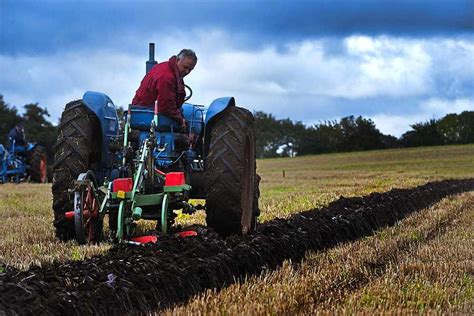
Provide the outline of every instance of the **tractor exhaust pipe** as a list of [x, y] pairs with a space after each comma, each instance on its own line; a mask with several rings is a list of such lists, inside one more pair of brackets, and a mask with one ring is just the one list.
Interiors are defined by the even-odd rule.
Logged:
[[157, 63], [157, 62], [154, 57], [155, 55], [155, 43], [149, 43], [149, 59], [150, 60], [146, 61], [146, 75]]

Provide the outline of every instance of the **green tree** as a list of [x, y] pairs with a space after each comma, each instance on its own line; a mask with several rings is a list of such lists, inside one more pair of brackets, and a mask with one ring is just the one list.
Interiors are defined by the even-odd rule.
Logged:
[[255, 129], [256, 145], [257, 157], [262, 158], [273, 157], [277, 157], [278, 155], [277, 151], [280, 145], [280, 133], [278, 121], [276, 119], [273, 115], [259, 111], [254, 113], [255, 121]]
[[418, 123], [411, 125], [412, 131], [409, 131], [403, 134], [401, 140], [402, 144], [406, 147], [429, 146], [435, 145], [439, 145], [443, 144], [443, 138], [441, 134], [438, 129], [437, 120], [433, 119], [423, 123]]
[[458, 114], [448, 114], [437, 122], [438, 131], [442, 139], [443, 143], [449, 144], [460, 143], [460, 130], [458, 122]]
[[397, 148], [401, 147], [401, 144], [399, 140], [395, 137], [391, 135], [388, 135], [382, 134], [381, 139], [383, 146], [382, 148]]
[[373, 121], [369, 119], [366, 119], [360, 116], [356, 118], [352, 116], [342, 118], [339, 124], [343, 135], [342, 147], [338, 148], [341, 151], [351, 151], [368, 150], [385, 148], [382, 139], [383, 135], [376, 127]]
[[53, 159], [54, 148], [54, 144], [57, 138], [57, 128], [54, 126], [46, 118], [50, 116], [46, 108], [42, 108], [36, 103], [24, 105], [25, 111], [23, 118], [26, 138], [28, 142], [37, 142], [45, 147], [50, 161]]
[[343, 131], [340, 124], [335, 121], [326, 121], [315, 126], [314, 138], [314, 142], [313, 147], [316, 150], [312, 153], [327, 153], [340, 151], [343, 145], [344, 136]]
[[315, 131], [316, 131], [314, 127], [308, 127], [304, 126], [301, 122], [298, 122], [295, 127], [294, 138], [295, 136], [294, 146], [295, 154], [298, 156], [312, 154], [318, 152], [318, 142], [315, 141]]
[[464, 111], [458, 116], [459, 138], [459, 142], [463, 144], [472, 143], [474, 143], [474, 111]]
[[291, 157], [299, 155], [299, 148], [301, 144], [301, 137], [306, 128], [300, 121], [294, 122], [287, 118], [288, 119], [278, 120], [279, 132], [279, 155], [284, 157], [288, 156]]

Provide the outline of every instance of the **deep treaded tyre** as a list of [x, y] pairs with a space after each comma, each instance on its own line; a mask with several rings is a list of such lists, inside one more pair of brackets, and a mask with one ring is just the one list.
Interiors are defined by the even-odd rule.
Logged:
[[55, 146], [56, 153], [54, 158], [52, 191], [53, 195], [54, 225], [56, 229], [56, 236], [61, 240], [65, 241], [74, 238], [74, 221], [66, 221], [64, 212], [73, 211], [73, 197], [69, 190], [73, 189], [74, 183], [79, 174], [95, 168], [95, 164], [100, 158], [100, 143], [101, 135], [99, 122], [93, 113], [83, 104], [82, 100], [77, 100], [67, 104], [61, 118], [59, 129], [59, 134]]
[[47, 172], [47, 160], [46, 151], [43, 146], [37, 145], [29, 156], [29, 170], [30, 180], [37, 183], [45, 183], [48, 181]]
[[235, 234], [246, 234], [255, 229], [256, 218], [259, 214], [258, 206], [259, 186], [260, 177], [256, 173], [254, 122], [253, 116], [248, 110], [235, 106], [231, 106], [222, 113], [212, 128], [210, 138], [209, 153], [205, 161], [206, 183], [206, 205], [207, 225], [213, 228], [218, 233], [224, 236]]

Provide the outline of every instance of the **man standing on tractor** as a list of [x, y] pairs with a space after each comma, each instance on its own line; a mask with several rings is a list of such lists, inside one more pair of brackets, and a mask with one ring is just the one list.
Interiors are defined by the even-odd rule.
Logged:
[[23, 152], [25, 148], [24, 147], [26, 143], [25, 142], [25, 137], [23, 125], [19, 123], [9, 132], [8, 137], [10, 144], [10, 150], [13, 150], [14, 146], [16, 152]]
[[184, 102], [185, 94], [184, 83], [183, 78], [193, 70], [197, 62], [197, 57], [194, 51], [190, 49], [184, 49], [176, 56], [172, 56], [168, 61], [157, 64], [145, 75], [132, 101], [132, 105], [147, 106], [154, 107], [154, 101], [158, 101], [158, 112], [167, 116], [173, 119], [180, 125], [183, 130], [186, 128], [185, 120], [181, 112], [181, 107]]

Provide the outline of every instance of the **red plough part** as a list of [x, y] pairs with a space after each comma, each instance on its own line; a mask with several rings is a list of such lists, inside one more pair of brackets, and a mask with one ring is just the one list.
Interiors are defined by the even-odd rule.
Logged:
[[140, 244], [151, 243], [156, 243], [158, 239], [158, 237], [153, 235], [148, 235], [150, 236], [143, 236], [135, 237], [130, 240], [131, 242]]
[[65, 218], [67, 221], [71, 221], [74, 220], [74, 211], [69, 211], [65, 213]]
[[195, 231], [190, 230], [186, 231], [183, 231], [178, 233], [178, 236], [183, 238], [196, 236], [199, 234]]
[[[65, 218], [67, 221], [71, 221], [74, 220], [74, 211], [69, 211], [65, 213]], [[87, 208], [83, 213], [84, 219], [88, 219], [89, 218], [91, 213], [90, 212]], [[93, 212], [92, 214], [92, 218], [94, 218], [94, 219], [99, 217], [99, 215], [97, 212]]]
[[[146, 235], [144, 236], [134, 237], [127, 242], [135, 245], [139, 245], [149, 243], [156, 243], [158, 240], [158, 236], [154, 235]], [[177, 234], [178, 237], [184, 238], [197, 236], [199, 234], [195, 231], [191, 230], [186, 230], [188, 231], [182, 231], [178, 233]]]

